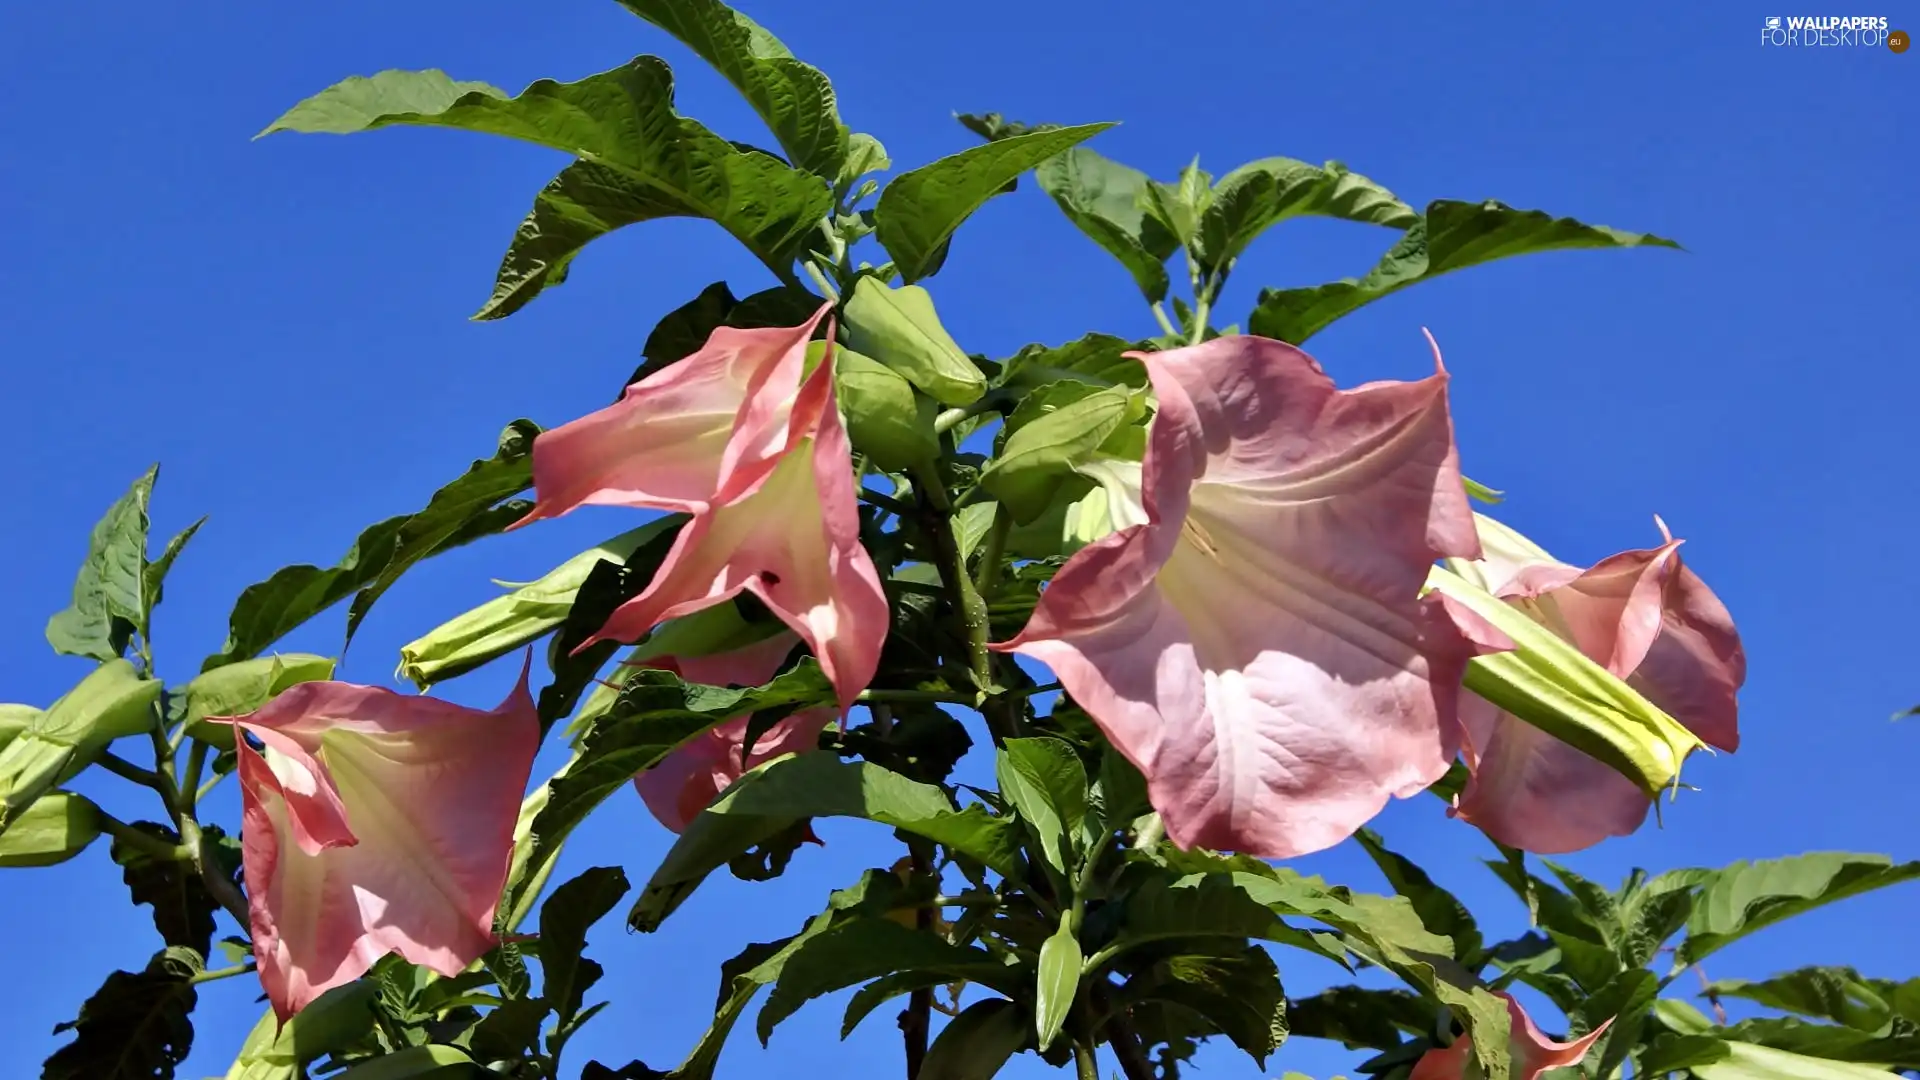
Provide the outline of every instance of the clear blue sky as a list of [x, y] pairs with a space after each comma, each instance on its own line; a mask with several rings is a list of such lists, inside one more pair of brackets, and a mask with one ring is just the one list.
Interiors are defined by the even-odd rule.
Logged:
[[[1740, 5], [1505, 6], [1512, 16], [1406, 4], [1381, 17], [1256, 0], [1178, 6], [1129, 0], [977, 0], [970, 4], [758, 5], [747, 9], [835, 79], [847, 118], [910, 166], [973, 144], [949, 112], [995, 110], [1037, 122], [1125, 121], [1096, 147], [1167, 179], [1196, 152], [1215, 174], [1259, 155], [1341, 159], [1413, 201], [1486, 198], [1675, 238], [1689, 249], [1543, 255], [1472, 270], [1381, 302], [1316, 339], [1311, 349], [1343, 383], [1426, 372], [1425, 324], [1446, 350], [1466, 471], [1510, 494], [1504, 518], [1573, 562], [1652, 542], [1660, 512], [1739, 621], [1751, 658], [1740, 754], [1695, 764], [1666, 824], [1569, 860], [1595, 877], [1828, 848], [1915, 855], [1920, 726], [1888, 724], [1889, 713], [1920, 699], [1913, 421], [1920, 380], [1912, 346], [1920, 239], [1913, 203], [1920, 54], [1761, 48], [1763, 8]], [[569, 282], [503, 323], [469, 324], [514, 227], [563, 158], [535, 148], [465, 133], [417, 130], [247, 141], [285, 107], [349, 74], [429, 66], [517, 90], [536, 77], [576, 78], [655, 51], [679, 71], [682, 108], [734, 138], [763, 139], [749, 111], [683, 50], [607, 0], [341, 1], [329, 4], [13, 4], [0, 11], [0, 197], [8, 207], [0, 272], [0, 332], [13, 487], [0, 536], [0, 699], [45, 704], [85, 671], [44, 646], [43, 621], [64, 603], [92, 521], [151, 461], [163, 462], [154, 529], [164, 537], [204, 512], [212, 518], [174, 571], [156, 634], [161, 667], [177, 682], [219, 644], [236, 593], [288, 562], [332, 563], [366, 523], [417, 507], [519, 415], [553, 425], [610, 401], [655, 319], [721, 277], [743, 294], [768, 282], [715, 226], [677, 221], [631, 229], [588, 250]], [[836, 887], [896, 857], [880, 828], [834, 822], [784, 879], [756, 886], [718, 878], [659, 936], [628, 935], [611, 919], [592, 941], [615, 1003], [572, 1044], [580, 1058], [674, 1064], [707, 1022], [720, 962], [746, 943], [788, 933]], [[975, 217], [931, 287], [949, 328], [969, 349], [995, 355], [1088, 332], [1153, 333], [1128, 279], [1028, 184]], [[103, 845], [64, 867], [0, 877], [10, 971], [0, 1012], [0, 1076], [34, 1075], [51, 1035], [113, 967], [138, 968], [158, 945], [144, 912], [130, 908]], [[343, 669], [355, 682], [388, 683], [399, 645], [439, 621], [633, 523], [604, 510], [488, 541], [416, 569], [376, 610]], [[1730, 948], [1709, 965], [1716, 978], [1833, 961], [1885, 977], [1920, 974], [1911, 886], [1837, 907]], [[743, 1029], [722, 1061], [722, 1077], [892, 1075], [899, 1047], [888, 1009], [838, 1043], [839, 996], [803, 1011], [762, 1051]], [[1270, 233], [1237, 270], [1222, 321], [1241, 320], [1260, 284], [1304, 285], [1366, 270], [1391, 233], [1309, 220]], [[1525, 918], [1478, 864], [1485, 842], [1427, 798], [1394, 807], [1377, 825], [1508, 932]], [[623, 793], [572, 844], [562, 873], [615, 862], [643, 880], [670, 839]], [[205, 993], [188, 1076], [218, 1073], [257, 1014], [252, 987], [233, 979]], [[1304, 1041], [1259, 1072], [1224, 1044], [1200, 1058], [1208, 1078], [1332, 1072], [1350, 1057]], [[492, 706], [512, 680], [506, 664], [446, 687], [450, 698]], [[1346, 849], [1303, 861], [1310, 870], [1377, 887], [1363, 856]], [[333, 652], [344, 616], [337, 611], [285, 645]], [[1334, 972], [1284, 954], [1289, 987], [1310, 993]], [[152, 808], [98, 783], [108, 807], [133, 817]], [[1005, 1075], [1043, 1075], [1030, 1056]]]

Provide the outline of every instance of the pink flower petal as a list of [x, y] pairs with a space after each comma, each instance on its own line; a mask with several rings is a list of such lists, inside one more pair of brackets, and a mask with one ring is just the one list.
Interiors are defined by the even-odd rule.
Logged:
[[[1484, 570], [1496, 592], [1617, 675], [1709, 743], [1731, 751], [1738, 746], [1736, 693], [1745, 676], [1744, 653], [1730, 617], [1713, 592], [1680, 562], [1679, 542], [1668, 537], [1660, 548], [1622, 552], [1582, 572], [1540, 552], [1514, 557], [1511, 544], [1488, 544], [1504, 555]], [[1473, 774], [1453, 812], [1507, 845], [1544, 855], [1585, 849], [1609, 837], [1631, 835], [1643, 822], [1652, 802], [1634, 783], [1597, 760], [1468, 694], [1461, 707], [1467, 763]], [[1490, 525], [1489, 536], [1507, 531]]]
[[611, 505], [694, 513], [730, 484], [749, 483], [765, 472], [788, 440], [787, 426], [805, 359], [807, 342], [831, 307], [825, 306], [806, 323], [792, 328], [750, 329], [718, 328], [701, 350], [629, 387], [619, 403], [538, 435], [532, 453], [537, 506], [514, 527], [565, 514], [583, 505]]
[[710, 507], [685, 525], [647, 591], [619, 608], [593, 640], [635, 640], [662, 621], [725, 602], [744, 589], [756, 597], [805, 641], [836, 688], [842, 713], [851, 706], [876, 673], [891, 614], [874, 565], [861, 543], [850, 449], [836, 406], [830, 357], [805, 381], [793, 406], [787, 443], [764, 472], [747, 483], [737, 471]]
[[539, 721], [524, 672], [519, 685], [499, 708], [488, 713], [429, 698], [336, 682], [311, 682], [288, 689], [256, 713], [230, 721], [265, 744], [262, 751], [238, 740], [243, 802], [243, 859], [255, 953], [263, 985], [282, 1021], [331, 987], [354, 980], [389, 951], [446, 976], [458, 974], [493, 946], [493, 913], [508, 871], [514, 829], [539, 739]]
[[[1562, 1043], [1546, 1037], [1518, 1002], [1509, 994], [1502, 992], [1497, 995], [1506, 1001], [1511, 1025], [1510, 1046], [1514, 1080], [1536, 1080], [1546, 1071], [1580, 1064], [1594, 1042], [1611, 1026], [1612, 1018], [1591, 1032], [1573, 1041]], [[1472, 1056], [1472, 1038], [1464, 1034], [1447, 1047], [1428, 1050], [1415, 1065], [1408, 1080], [1466, 1080]]]
[[1144, 356], [1159, 402], [1142, 471], [1146, 522], [1082, 548], [1056, 575], [1021, 635], [999, 646], [1043, 661], [1148, 779], [1152, 798], [1175, 842], [1284, 858], [1324, 849], [1348, 837], [1393, 797], [1418, 791], [1444, 774], [1457, 746], [1452, 704], [1467, 651], [1418, 594], [1436, 556], [1479, 556], [1479, 544], [1457, 466], [1442, 371], [1425, 380], [1338, 391], [1312, 359], [1288, 345], [1254, 337], [1225, 337], [1201, 345]]

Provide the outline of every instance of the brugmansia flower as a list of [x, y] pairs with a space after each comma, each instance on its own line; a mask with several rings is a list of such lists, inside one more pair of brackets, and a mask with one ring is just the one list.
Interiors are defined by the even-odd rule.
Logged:
[[[1739, 747], [1736, 695], [1745, 678], [1745, 654], [1729, 613], [1708, 586], [1681, 562], [1678, 541], [1659, 523], [1665, 541], [1659, 548], [1622, 552], [1583, 570], [1564, 564], [1499, 522], [1479, 517], [1484, 559], [1453, 568], [1566, 640], [1708, 744], [1731, 752]], [[1468, 693], [1461, 700], [1465, 760], [1474, 774], [1459, 797], [1454, 813], [1509, 846], [1545, 854], [1570, 852], [1637, 830], [1651, 805], [1650, 795], [1633, 781], [1584, 752]]]
[[[815, 749], [820, 734], [835, 717], [835, 709], [807, 709], [778, 721], [755, 740], [751, 753], [742, 758], [751, 715], [730, 718], [699, 736], [635, 778], [635, 786], [654, 816], [671, 831], [679, 832], [745, 771], [776, 757]], [[670, 670], [687, 681], [719, 686], [761, 686], [772, 679], [800, 638], [785, 629], [763, 640], [723, 653], [699, 657], [666, 657], [637, 661], [644, 666]]]
[[1021, 634], [998, 647], [1042, 660], [1149, 781], [1151, 798], [1175, 842], [1281, 858], [1324, 849], [1349, 836], [1394, 796], [1409, 796], [1443, 776], [1458, 747], [1452, 707], [1466, 654], [1419, 592], [1436, 556], [1479, 554], [1453, 441], [1444, 370], [1417, 382], [1381, 382], [1342, 392], [1307, 354], [1276, 340], [1231, 335], [1187, 348], [1143, 355], [1158, 401], [1141, 472], [1139, 521], [1080, 550], [1058, 571]]
[[541, 732], [524, 670], [519, 685], [500, 707], [489, 713], [426, 697], [331, 681], [295, 685], [250, 715], [225, 719], [249, 737], [236, 740], [243, 797], [243, 860], [258, 973], [276, 1012], [283, 1020], [330, 988], [352, 981], [389, 951], [447, 977], [457, 975], [494, 945], [493, 914], [509, 867], [513, 832]]
[[618, 609], [593, 640], [635, 640], [663, 621], [724, 602], [743, 590], [760, 600], [806, 642], [835, 686], [843, 709], [850, 706], [875, 673], [889, 622], [888, 605], [872, 561], [860, 543], [851, 451], [836, 403], [831, 353], [803, 380], [808, 340], [829, 309], [794, 329], [717, 329], [701, 350], [631, 386], [618, 404], [539, 435], [532, 450], [537, 507], [522, 524], [595, 504], [687, 512], [692, 515], [647, 590]]
[[[1547, 1038], [1511, 994], [1498, 993], [1506, 1002], [1511, 1023], [1510, 1046], [1513, 1080], [1535, 1080], [1547, 1071], [1579, 1064], [1593, 1044], [1612, 1023], [1610, 1019], [1591, 1032], [1571, 1042], [1560, 1042]], [[1469, 1080], [1480, 1075], [1473, 1063], [1471, 1038], [1464, 1034], [1447, 1047], [1428, 1050], [1415, 1065], [1409, 1080]]]

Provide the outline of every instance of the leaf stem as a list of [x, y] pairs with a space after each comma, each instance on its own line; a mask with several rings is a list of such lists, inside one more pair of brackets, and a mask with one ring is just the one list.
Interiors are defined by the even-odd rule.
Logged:
[[1156, 301], [1151, 304], [1152, 312], [1165, 335], [1172, 338], [1177, 338], [1181, 336], [1180, 332], [1173, 323], [1164, 308], [1162, 302]]
[[858, 702], [866, 704], [881, 703], [923, 703], [971, 705], [975, 700], [973, 696], [948, 692], [881, 689], [868, 689], [857, 697]]
[[995, 592], [999, 579], [1007, 540], [1013, 523], [1010, 515], [1003, 504], [996, 503], [990, 525], [979, 552], [979, 562], [976, 580], [976, 591], [983, 599]]
[[95, 761], [106, 770], [132, 782], [161, 791], [162, 782], [160, 774], [154, 771], [141, 768], [108, 751], [103, 751]]
[[1076, 1039], [1073, 1044], [1077, 1080], [1099, 1080], [1097, 1062], [1092, 1047], [1084, 1040]]
[[811, 258], [802, 263], [804, 268], [813, 281], [823, 292], [827, 298], [837, 306], [840, 301], [840, 294]]
[[[911, 993], [907, 1010], [901, 1014], [900, 1023], [904, 1042], [906, 1079], [916, 1080], [922, 1069], [928, 1051], [933, 1000], [933, 989], [929, 987], [915, 990]], [[927, 842], [918, 838], [909, 838], [908, 843], [912, 873], [916, 881], [930, 875], [933, 861], [931, 847]], [[915, 929], [923, 933], [931, 933], [934, 923], [935, 908], [921, 907], [914, 912]]]
[[191, 810], [197, 806], [200, 793], [200, 778], [204, 769], [209, 745], [195, 738], [190, 749], [186, 765], [179, 781], [179, 789], [186, 802], [186, 809]]
[[242, 964], [226, 968], [209, 971], [204, 971], [191, 977], [190, 983], [198, 984], [255, 973], [258, 968], [252, 964]]
[[97, 811], [97, 819], [103, 830], [110, 834], [114, 839], [155, 858], [172, 861], [183, 861], [189, 856], [182, 845], [172, 844], [137, 829], [102, 811]]
[[984, 413], [1001, 411], [1010, 398], [1004, 388], [996, 388], [987, 392], [980, 398], [965, 406], [946, 410], [937, 415], [934, 422], [935, 434], [944, 434], [966, 420]]

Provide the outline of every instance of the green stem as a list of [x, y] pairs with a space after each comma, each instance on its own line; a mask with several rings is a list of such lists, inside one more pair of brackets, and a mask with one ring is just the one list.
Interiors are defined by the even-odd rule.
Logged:
[[108, 771], [137, 784], [160, 790], [163, 783], [159, 773], [139, 767], [108, 751], [103, 751], [95, 761]]
[[1137, 1035], [1132, 1028], [1123, 1009], [1115, 1008], [1105, 1021], [1108, 1041], [1128, 1080], [1155, 1080], [1155, 1071], [1145, 1052]]
[[976, 581], [976, 592], [983, 598], [992, 594], [996, 589], [1001, 571], [1005, 548], [1013, 521], [1003, 504], [995, 504], [992, 520], [980, 550], [978, 571]]
[[179, 831], [192, 863], [209, 893], [236, 921], [242, 927], [251, 927], [247, 900], [220, 870], [217, 861], [210, 857], [207, 840], [190, 810], [180, 814], [178, 821]]
[[922, 466], [915, 471], [915, 489], [927, 508], [926, 531], [935, 550], [936, 566], [944, 587], [951, 597], [959, 617], [961, 636], [966, 643], [969, 668], [977, 691], [984, 695], [992, 685], [991, 655], [987, 648], [989, 632], [987, 607], [967, 570], [951, 515], [952, 505], [944, 485], [931, 467]]
[[1193, 327], [1188, 338], [1188, 345], [1197, 344], [1205, 340], [1210, 312], [1211, 297], [1203, 294], [1196, 297], [1196, 301], [1193, 313]]
[[1092, 1048], [1084, 1040], [1076, 1039], [1073, 1044], [1077, 1080], [1099, 1080], [1097, 1062]]
[[[911, 992], [907, 1011], [902, 1015], [900, 1026], [903, 1034], [907, 1080], [916, 1080], [922, 1070], [929, 1046], [933, 991], [928, 987]], [[918, 838], [909, 838], [908, 843], [912, 872], [917, 882], [930, 874], [933, 860], [931, 844]], [[916, 929], [923, 933], [932, 933], [935, 909], [922, 907], [914, 915]]]
[[869, 689], [858, 696], [857, 701], [866, 704], [891, 702], [898, 703], [924, 703], [972, 705], [974, 698], [949, 692], [881, 689]]
[[1151, 304], [1152, 311], [1159, 325], [1166, 336], [1176, 338], [1180, 336], [1179, 330], [1172, 322], [1160, 301], [1156, 301]]
[[186, 801], [186, 808], [191, 811], [198, 805], [200, 778], [204, 769], [209, 748], [208, 744], [196, 739], [190, 749], [185, 769], [179, 782], [179, 788]]
[[189, 856], [182, 845], [172, 844], [134, 828], [102, 811], [97, 811], [97, 819], [102, 829], [111, 835], [114, 839], [157, 859], [172, 861], [183, 861]]
[[828, 299], [837, 305], [840, 300], [840, 294], [812, 260], [808, 258], [802, 265], [815, 284], [820, 288]]
[[987, 412], [1000, 411], [1010, 399], [1003, 389], [996, 389], [987, 392], [980, 398], [965, 406], [946, 410], [937, 415], [934, 424], [935, 434], [944, 434], [963, 421]]
[[258, 970], [254, 964], [242, 964], [227, 968], [209, 971], [204, 971], [192, 977], [189, 981], [194, 984], [200, 984], [253, 973]]
[[216, 773], [197, 788], [194, 795], [194, 802], [196, 806], [215, 788], [226, 779], [228, 773]]
[[863, 487], [858, 490], [859, 499], [879, 507], [899, 516], [905, 517], [912, 513], [912, 508], [894, 497]]

